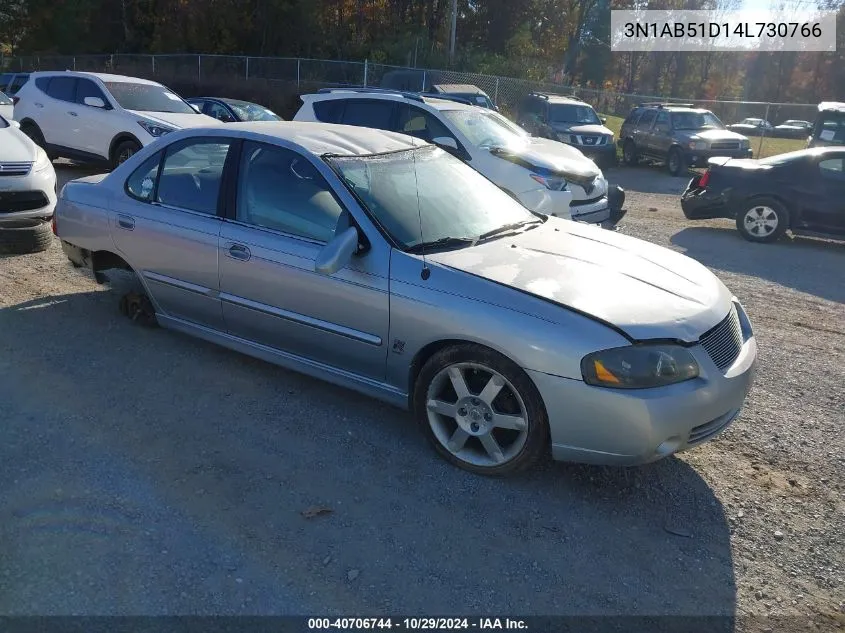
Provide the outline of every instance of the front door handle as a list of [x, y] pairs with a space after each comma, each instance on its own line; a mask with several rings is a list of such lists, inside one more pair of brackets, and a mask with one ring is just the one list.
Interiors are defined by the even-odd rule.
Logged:
[[250, 250], [246, 246], [239, 244], [229, 244], [227, 252], [228, 256], [234, 259], [242, 261], [247, 261], [251, 258], [251, 254]]
[[79, 115], [76, 112], [72, 111], [68, 111], [68, 113], [70, 116], [74, 116], [75, 117]]
[[34, 105], [39, 108], [43, 108], [44, 107], [42, 103], [36, 102], [35, 101]]
[[118, 215], [118, 227], [128, 230], [134, 230], [135, 224], [134, 218], [128, 216], [122, 215]]

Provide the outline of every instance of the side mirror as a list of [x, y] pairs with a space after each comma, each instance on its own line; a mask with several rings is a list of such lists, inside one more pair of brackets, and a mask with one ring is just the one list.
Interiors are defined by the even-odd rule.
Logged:
[[9, 125], [15, 128], [20, 129], [20, 124], [18, 121], [11, 119], [6, 119], [9, 124]]
[[315, 262], [315, 270], [320, 274], [330, 276], [348, 265], [359, 246], [359, 235], [356, 227], [352, 226], [337, 234], [319, 253]]
[[448, 150], [459, 150], [457, 142], [454, 138], [450, 137], [437, 137], [431, 140], [434, 144]]
[[602, 116], [601, 115], [600, 120], [602, 123], [602, 124], [606, 124], [607, 122], [607, 118], [606, 116]]
[[189, 104], [192, 108], [194, 110], [198, 113], [202, 113], [201, 107], [195, 104]]
[[99, 108], [104, 109], [106, 105], [103, 99], [99, 97], [93, 97], [89, 96], [84, 98], [84, 104], [87, 106]]

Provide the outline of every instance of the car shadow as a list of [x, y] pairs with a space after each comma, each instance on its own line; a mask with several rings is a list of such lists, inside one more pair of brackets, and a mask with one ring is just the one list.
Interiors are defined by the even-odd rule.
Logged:
[[119, 289], [40, 298], [0, 310], [0, 400], [5, 406], [4, 440], [0, 445], [0, 538], [4, 543], [0, 574], [16, 578], [0, 595], [0, 613], [192, 614], [358, 613], [563, 615], [592, 616], [720, 616], [707, 631], [732, 632], [737, 593], [725, 510], [701, 476], [681, 459], [671, 458], [646, 467], [622, 469], [546, 463], [531, 472], [508, 479], [479, 478], [448, 465], [429, 448], [408, 414], [354, 393], [182, 335], [133, 323], [118, 314]]
[[609, 169], [604, 172], [607, 179], [612, 185], [618, 185], [627, 191], [631, 191], [648, 194], [681, 195], [685, 190], [690, 180], [696, 173], [692, 171], [676, 177], [667, 173], [661, 165], [646, 165], [631, 167], [623, 165], [615, 168]]
[[746, 241], [738, 233], [732, 221], [726, 220], [724, 228], [698, 226], [683, 229], [671, 237], [672, 244], [683, 249], [684, 253], [712, 268], [760, 278], [835, 302], [845, 303], [845, 285], [836, 282], [830, 275], [841, 275], [845, 253], [845, 243], [800, 237], [785, 237], [775, 243], [757, 244]]

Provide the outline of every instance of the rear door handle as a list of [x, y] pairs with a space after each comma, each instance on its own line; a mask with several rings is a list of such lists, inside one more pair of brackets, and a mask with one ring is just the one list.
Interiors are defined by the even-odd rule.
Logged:
[[74, 116], [75, 117], [79, 115], [77, 113], [72, 111], [68, 111], [68, 113], [70, 116]]
[[36, 102], [35, 101], [34, 105], [39, 108], [43, 108], [44, 107], [43, 104]]
[[135, 224], [134, 218], [128, 216], [122, 215], [118, 215], [118, 227], [128, 230], [134, 230]]
[[227, 253], [229, 257], [238, 260], [242, 261], [246, 261], [250, 260], [251, 256], [251, 251], [247, 247], [240, 244], [229, 244]]

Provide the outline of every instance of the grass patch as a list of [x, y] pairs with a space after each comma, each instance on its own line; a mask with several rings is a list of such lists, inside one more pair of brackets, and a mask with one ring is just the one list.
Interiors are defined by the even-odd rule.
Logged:
[[[794, 139], [764, 138], [761, 145], [759, 137], [751, 137], [749, 138], [754, 155], [754, 158], [763, 158], [789, 152], [800, 150], [806, 148], [806, 140], [802, 139]], [[617, 140], [619, 137], [620, 131], [624, 118], [610, 115], [605, 115], [607, 119], [606, 125], [614, 134]], [[621, 159], [621, 150], [617, 149]]]

